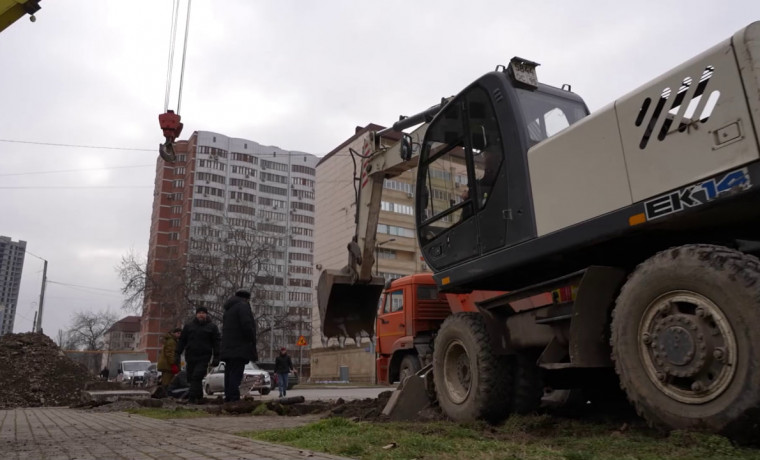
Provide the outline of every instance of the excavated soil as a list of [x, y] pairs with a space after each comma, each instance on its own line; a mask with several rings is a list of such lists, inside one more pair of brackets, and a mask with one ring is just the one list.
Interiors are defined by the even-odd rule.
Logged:
[[79, 401], [80, 391], [92, 377], [86, 368], [68, 358], [49, 337], [38, 333], [23, 333], [19, 334], [6, 334], [0, 338], [0, 409], [23, 407], [56, 406], [70, 405]]
[[[393, 392], [387, 391], [380, 394], [375, 398], [367, 398], [359, 400], [318, 400], [287, 404], [282, 403], [278, 400], [263, 401], [252, 399], [245, 399], [232, 403], [224, 403], [221, 397], [205, 400], [204, 404], [198, 404], [192, 405], [183, 400], [176, 400], [172, 398], [151, 399], [131, 401], [119, 401], [111, 403], [92, 403], [81, 404], [76, 407], [99, 412], [108, 412], [147, 407], [163, 408], [173, 410], [179, 407], [205, 411], [213, 415], [265, 415], [298, 416], [313, 414], [323, 414], [328, 417], [338, 417], [347, 418], [358, 421], [368, 421], [379, 422], [389, 420], [381, 413]], [[441, 420], [445, 418], [437, 407], [430, 407], [420, 411], [416, 420], [423, 421]]]

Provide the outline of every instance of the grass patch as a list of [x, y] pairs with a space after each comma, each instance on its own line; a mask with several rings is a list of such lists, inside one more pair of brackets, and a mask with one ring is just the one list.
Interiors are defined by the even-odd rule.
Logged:
[[[482, 423], [460, 424], [449, 422], [409, 423], [359, 423], [340, 418], [329, 418], [298, 428], [245, 433], [241, 435], [259, 440], [290, 445], [295, 447], [365, 460], [386, 459], [438, 459], [451, 460], [465, 458], [472, 460], [517, 459], [524, 460], [582, 460], [611, 459], [615, 460], [698, 459], [760, 459], [760, 450], [736, 447], [723, 437], [697, 433], [675, 432], [668, 437], [642, 427], [627, 428], [621, 432], [615, 425], [561, 419], [545, 416], [513, 416], [503, 426], [493, 427]], [[382, 448], [393, 443], [395, 447], [388, 449]]]
[[133, 409], [127, 409], [126, 412], [133, 414], [162, 420], [169, 419], [192, 418], [208, 417], [211, 415], [208, 412], [199, 410], [182, 408], [171, 409], [157, 408], [137, 408]]

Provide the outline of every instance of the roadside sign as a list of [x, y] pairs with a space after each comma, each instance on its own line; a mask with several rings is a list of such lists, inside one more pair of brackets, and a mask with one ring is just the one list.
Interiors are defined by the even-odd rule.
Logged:
[[307, 342], [304, 336], [302, 334], [298, 339], [296, 343], [297, 346], [307, 346]]

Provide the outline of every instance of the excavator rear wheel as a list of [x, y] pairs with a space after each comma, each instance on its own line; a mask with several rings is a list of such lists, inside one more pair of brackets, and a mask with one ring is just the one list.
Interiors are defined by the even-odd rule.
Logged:
[[506, 417], [511, 406], [511, 380], [508, 358], [494, 355], [483, 318], [479, 313], [468, 312], [453, 314], [444, 321], [435, 340], [433, 359], [433, 371], [436, 395], [440, 406], [446, 415], [457, 422], [481, 419], [495, 423]]
[[611, 343], [615, 365], [622, 386], [640, 414], [655, 426], [671, 429], [702, 429], [725, 434], [737, 439], [752, 436], [753, 421], [760, 408], [760, 351], [755, 332], [760, 325], [760, 259], [722, 246], [706, 245], [687, 245], [660, 252], [638, 266], [622, 289], [613, 312]]

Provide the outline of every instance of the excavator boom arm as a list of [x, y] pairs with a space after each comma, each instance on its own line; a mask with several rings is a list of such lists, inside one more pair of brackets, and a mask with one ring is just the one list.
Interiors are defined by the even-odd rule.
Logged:
[[[346, 337], [353, 338], [358, 346], [363, 335], [372, 335], [378, 303], [385, 281], [383, 277], [373, 276], [372, 269], [375, 262], [376, 236], [380, 213], [384, 180], [396, 176], [417, 166], [418, 158], [416, 154], [424, 136], [429, 122], [446, 102], [442, 100], [441, 104], [412, 117], [403, 119], [387, 130], [371, 133], [365, 138], [361, 154], [361, 170], [359, 178], [357, 203], [356, 232], [348, 247], [349, 258], [347, 266], [340, 270], [324, 270], [320, 276], [317, 288], [317, 297], [322, 323], [322, 333], [325, 340], [337, 336], [342, 347]], [[409, 134], [402, 134], [401, 139], [391, 144], [386, 144], [382, 135], [391, 130], [398, 131], [421, 123], [419, 127]]]

